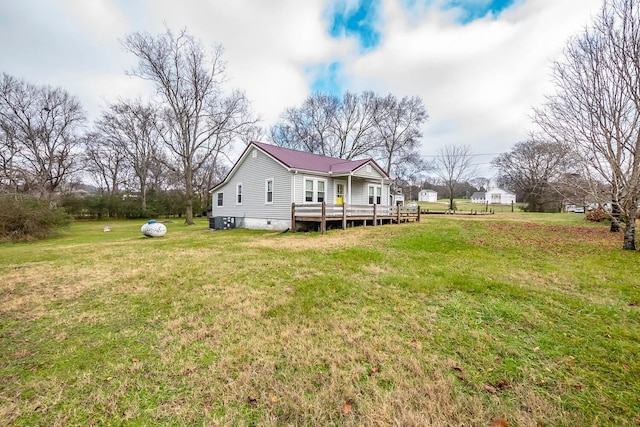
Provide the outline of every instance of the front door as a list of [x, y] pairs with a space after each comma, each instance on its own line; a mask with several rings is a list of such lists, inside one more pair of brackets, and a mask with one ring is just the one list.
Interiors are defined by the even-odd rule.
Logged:
[[341, 205], [344, 203], [345, 191], [345, 182], [343, 181], [336, 181], [335, 186], [335, 190], [336, 204]]

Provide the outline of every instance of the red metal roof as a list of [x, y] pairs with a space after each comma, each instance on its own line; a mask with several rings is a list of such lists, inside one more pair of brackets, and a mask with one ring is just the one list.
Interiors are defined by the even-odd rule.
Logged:
[[258, 142], [251, 143], [263, 150], [289, 168], [326, 173], [347, 173], [355, 170], [369, 162], [374, 163], [386, 177], [384, 170], [377, 165], [375, 161], [371, 159], [351, 160], [336, 158], [294, 150], [269, 144]]

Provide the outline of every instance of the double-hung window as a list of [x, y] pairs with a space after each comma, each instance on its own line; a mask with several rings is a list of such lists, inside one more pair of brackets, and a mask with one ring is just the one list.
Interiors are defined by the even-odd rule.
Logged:
[[382, 187], [377, 185], [369, 185], [368, 190], [368, 203], [371, 205], [375, 204], [377, 205], [381, 204], [382, 194]]
[[326, 201], [326, 181], [321, 179], [309, 178], [305, 178], [304, 183], [304, 201], [310, 203], [316, 202], [319, 203]]
[[242, 203], [242, 184], [240, 183], [241, 184], [237, 184], [237, 196], [236, 203], [237, 205], [241, 205]]
[[265, 183], [265, 203], [270, 204], [274, 203], [273, 202], [274, 184], [274, 180], [272, 179], [267, 179]]
[[222, 192], [218, 192], [217, 195], [217, 205], [218, 207], [222, 207], [224, 204], [224, 193]]

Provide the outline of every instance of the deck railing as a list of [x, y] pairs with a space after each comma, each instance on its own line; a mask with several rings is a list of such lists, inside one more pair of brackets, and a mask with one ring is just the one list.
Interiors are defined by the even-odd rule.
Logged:
[[323, 202], [319, 203], [298, 204], [292, 203], [291, 214], [291, 220], [292, 230], [296, 231], [296, 222], [320, 222], [320, 232], [326, 232], [326, 221], [342, 221], [342, 228], [345, 229], [348, 221], [358, 221], [365, 225], [369, 222], [373, 225], [377, 225], [384, 222], [388, 223], [393, 222], [420, 221], [420, 209], [416, 207], [373, 205], [329, 204]]

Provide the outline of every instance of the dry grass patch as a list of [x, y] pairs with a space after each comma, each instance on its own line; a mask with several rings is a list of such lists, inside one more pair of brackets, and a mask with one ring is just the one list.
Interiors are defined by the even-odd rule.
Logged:
[[[422, 223], [331, 231], [323, 237], [315, 233], [281, 234], [240, 230], [214, 232], [170, 224], [167, 239], [130, 238], [140, 225], [123, 222], [111, 225], [118, 234], [99, 234], [87, 223], [82, 233], [28, 246], [0, 246], [1, 269], [6, 280], [0, 286], [0, 425], [314, 425], [413, 426], [488, 425], [493, 419], [506, 419], [510, 425], [631, 425], [636, 415], [640, 365], [637, 361], [639, 312], [629, 301], [640, 300], [640, 272], [628, 254], [606, 245], [607, 236], [577, 223], [518, 227], [517, 222], [466, 220], [431, 218]], [[552, 237], [557, 247], [583, 246], [577, 263], [573, 252], [540, 253]], [[596, 273], [610, 280], [595, 286], [571, 280], [577, 275]], [[607, 258], [615, 265], [631, 265], [632, 275], [624, 275], [601, 260]]]

